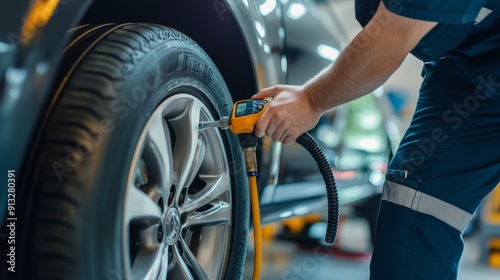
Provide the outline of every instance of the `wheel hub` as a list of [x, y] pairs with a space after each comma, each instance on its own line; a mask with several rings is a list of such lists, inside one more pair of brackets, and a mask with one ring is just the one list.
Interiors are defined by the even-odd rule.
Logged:
[[167, 211], [164, 222], [166, 239], [167, 244], [172, 245], [179, 239], [181, 230], [181, 217], [179, 212], [177, 208], [173, 207], [172, 207], [167, 210]]

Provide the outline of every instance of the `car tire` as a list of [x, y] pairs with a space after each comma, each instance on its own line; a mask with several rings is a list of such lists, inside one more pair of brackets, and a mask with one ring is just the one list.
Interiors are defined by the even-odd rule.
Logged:
[[206, 53], [188, 37], [173, 29], [151, 24], [107, 24], [76, 28], [65, 52], [56, 92], [41, 126], [32, 156], [32, 175], [25, 200], [28, 206], [23, 229], [23, 269], [25, 278], [50, 279], [167, 279], [240, 279], [245, 261], [249, 221], [248, 187], [244, 171], [244, 161], [237, 137], [228, 132], [217, 129], [198, 130], [198, 122], [206, 120], [214, 120], [231, 113], [233, 102], [221, 75]]

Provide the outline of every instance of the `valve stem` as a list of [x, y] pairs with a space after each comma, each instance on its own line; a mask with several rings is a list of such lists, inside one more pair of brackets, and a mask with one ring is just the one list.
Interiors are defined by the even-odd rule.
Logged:
[[222, 117], [220, 120], [212, 121], [204, 121], [199, 123], [199, 130], [203, 130], [209, 128], [216, 128], [225, 129], [223, 130], [229, 129], [229, 118], [228, 116], [224, 116], [226, 117]]

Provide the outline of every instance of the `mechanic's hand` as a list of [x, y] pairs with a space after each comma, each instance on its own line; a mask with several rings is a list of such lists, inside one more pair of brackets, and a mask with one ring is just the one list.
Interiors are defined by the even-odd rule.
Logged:
[[261, 137], [265, 135], [271, 137], [273, 141], [280, 141], [286, 144], [294, 142], [298, 136], [311, 129], [316, 125], [322, 113], [315, 112], [308, 99], [302, 87], [298, 86], [279, 85], [273, 87], [262, 89], [259, 93], [252, 97], [252, 99], [264, 99], [269, 97], [273, 98], [271, 103], [266, 112], [265, 111], [257, 123], [255, 129], [255, 133], [257, 137]]

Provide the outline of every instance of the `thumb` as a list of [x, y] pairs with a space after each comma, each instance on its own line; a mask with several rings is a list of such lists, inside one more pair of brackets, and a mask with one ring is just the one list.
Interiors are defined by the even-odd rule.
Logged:
[[264, 99], [268, 97], [274, 98], [274, 97], [277, 92], [277, 91], [276, 87], [269, 87], [271, 88], [266, 88], [259, 91], [258, 93], [251, 97], [251, 99]]

